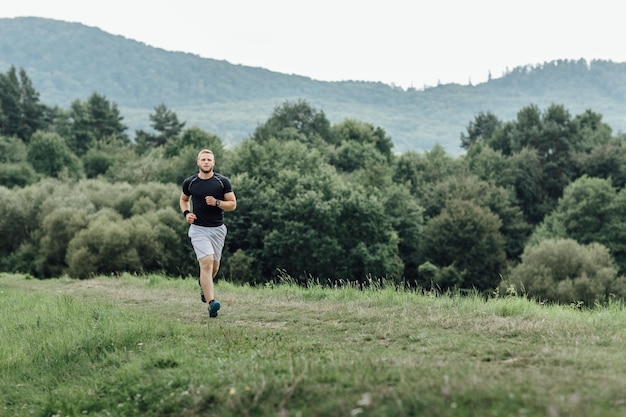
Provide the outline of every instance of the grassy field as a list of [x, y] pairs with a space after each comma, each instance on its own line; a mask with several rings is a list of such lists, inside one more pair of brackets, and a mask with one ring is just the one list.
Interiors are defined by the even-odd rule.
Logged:
[[486, 301], [478, 297], [432, 296], [388, 289], [373, 290], [302, 288], [289, 284], [259, 288], [241, 287], [220, 280], [215, 288], [223, 307], [217, 319], [209, 319], [194, 279], [173, 280], [158, 276], [101, 277], [83, 281], [62, 279], [40, 281], [17, 275], [0, 275], [0, 384], [2, 416], [337, 416], [603, 416], [626, 416], [626, 310], [620, 303], [590, 311], [564, 306], [542, 305], [519, 298], [502, 298]]

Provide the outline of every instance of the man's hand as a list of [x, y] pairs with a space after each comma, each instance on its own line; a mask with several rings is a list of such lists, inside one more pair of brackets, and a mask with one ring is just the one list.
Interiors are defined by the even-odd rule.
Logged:
[[217, 202], [216, 204], [217, 199], [215, 197], [211, 196], [207, 196], [206, 195], [205, 200], [207, 204], [207, 205], [212, 206], [217, 206]]
[[188, 224], [193, 224], [197, 217], [196, 216], [194, 213], [191, 212], [187, 214], [185, 218]]

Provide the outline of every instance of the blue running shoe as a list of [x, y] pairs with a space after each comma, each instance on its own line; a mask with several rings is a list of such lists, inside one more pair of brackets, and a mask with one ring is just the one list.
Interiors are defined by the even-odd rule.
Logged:
[[209, 315], [212, 318], [214, 318], [218, 316], [218, 310], [219, 310], [221, 306], [219, 302], [220, 301], [214, 300], [213, 301], [209, 303], [209, 309], [208, 307]]

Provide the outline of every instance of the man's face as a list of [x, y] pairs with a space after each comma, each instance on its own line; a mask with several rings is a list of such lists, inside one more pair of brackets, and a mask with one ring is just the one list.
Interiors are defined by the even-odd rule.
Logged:
[[198, 165], [201, 171], [206, 174], [212, 172], [214, 165], [214, 155], [210, 153], [202, 153], [199, 158], [197, 162]]

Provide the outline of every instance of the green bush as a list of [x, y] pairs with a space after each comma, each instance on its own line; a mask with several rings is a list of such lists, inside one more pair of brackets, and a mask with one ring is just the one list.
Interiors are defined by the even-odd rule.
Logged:
[[107, 274], [128, 271], [140, 271], [142, 266], [139, 251], [133, 244], [135, 242], [131, 223], [123, 220], [120, 214], [110, 209], [103, 209], [98, 212], [86, 228], [82, 230], [70, 241], [67, 252], [68, 273], [72, 276], [84, 279], [96, 274]]
[[[0, 185], [0, 270], [13, 271], [17, 271], [14, 259], [15, 252], [19, 250], [22, 246], [29, 244], [31, 236], [37, 230], [37, 217], [35, 214], [36, 207], [33, 202], [33, 188], [12, 190]], [[40, 205], [41, 198], [46, 196], [35, 196], [39, 198], [36, 203]], [[28, 271], [19, 270], [23, 273]]]
[[65, 206], [67, 207], [58, 207], [44, 216], [41, 223], [41, 232], [43, 235], [40, 240], [39, 249], [34, 265], [34, 271], [36, 276], [48, 278], [61, 276], [65, 271], [67, 267], [65, 259], [69, 243], [79, 231], [85, 228], [88, 222], [87, 218], [88, 214], [88, 210]]
[[76, 233], [68, 244], [66, 257], [67, 273], [71, 276], [79, 278], [87, 278], [94, 275], [127, 272], [162, 272], [174, 276], [184, 276], [197, 273], [197, 263], [191, 255], [191, 249], [186, 234], [186, 225], [177, 212], [171, 208], [165, 208], [125, 219], [117, 212], [110, 208], [104, 208], [91, 217], [88, 225]]
[[222, 270], [224, 274], [230, 282], [241, 284], [248, 284], [257, 283], [262, 280], [259, 279], [260, 271], [255, 270], [254, 265], [254, 259], [250, 256], [246, 254], [244, 250], [238, 249], [235, 253], [230, 256], [225, 258], [223, 263]]
[[[423, 255], [425, 259], [445, 271], [440, 284], [445, 284], [444, 290], [454, 287], [465, 289], [489, 290], [495, 288], [500, 280], [500, 275], [505, 267], [505, 242], [500, 232], [501, 224], [499, 217], [488, 209], [478, 206], [471, 201], [457, 200], [450, 200], [439, 215], [430, 220], [425, 229], [423, 243]], [[430, 282], [423, 282], [422, 285], [429, 286]], [[453, 269], [444, 269], [454, 265]]]
[[608, 249], [599, 243], [592, 243], [584, 246], [572, 239], [546, 239], [535, 245], [528, 246], [523, 253], [521, 263], [512, 269], [509, 281], [503, 285], [515, 285], [518, 290], [533, 298], [562, 303], [576, 303], [581, 302], [588, 306], [592, 306], [596, 303], [606, 303], [612, 295], [621, 298], [626, 296], [626, 279], [618, 274], [618, 269]]
[[40, 178], [31, 165], [24, 163], [2, 163], [0, 166], [0, 185], [2, 185], [10, 188], [17, 187], [22, 187], [34, 183]]
[[82, 158], [84, 170], [87, 178], [95, 178], [106, 173], [114, 163], [114, 156], [104, 151], [93, 148], [92, 147]]
[[71, 151], [62, 137], [55, 133], [36, 132], [33, 136], [27, 152], [28, 160], [39, 173], [52, 177], [59, 177], [63, 173], [72, 178], [80, 178], [82, 175], [82, 166], [80, 161]]

